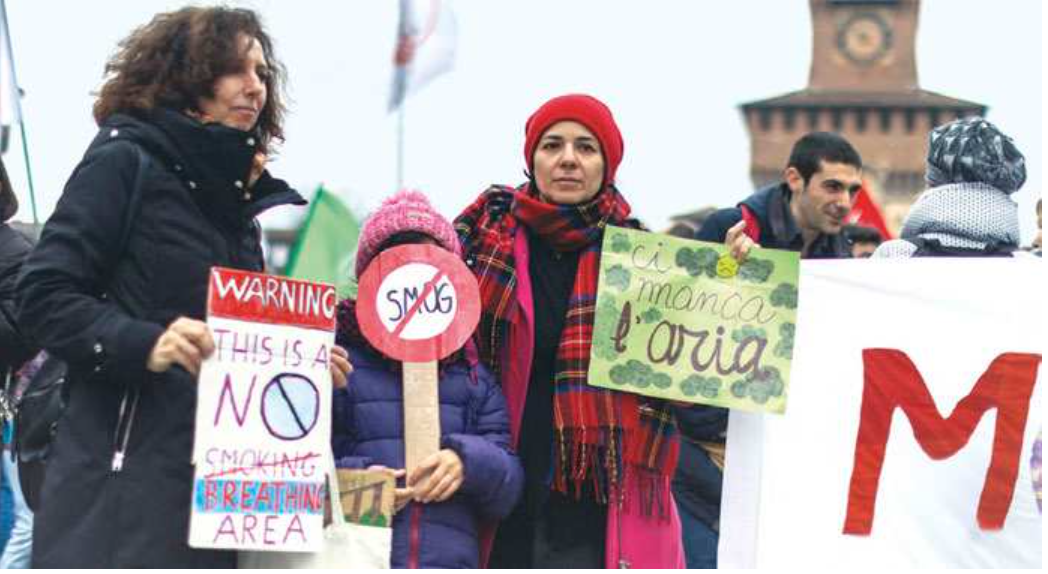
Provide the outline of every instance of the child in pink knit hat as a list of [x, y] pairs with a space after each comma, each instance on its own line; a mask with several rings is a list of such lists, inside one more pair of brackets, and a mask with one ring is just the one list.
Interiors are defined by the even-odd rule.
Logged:
[[417, 238], [421, 234], [447, 250], [461, 256], [460, 243], [451, 224], [433, 208], [426, 196], [418, 191], [404, 190], [384, 200], [379, 209], [367, 218], [359, 235], [355, 270], [357, 279], [361, 277], [366, 267], [379, 252], [391, 246], [392, 240], [402, 236], [396, 244], [419, 243], [428, 243], [432, 241], [411, 241], [412, 237]]
[[[381, 467], [397, 477], [391, 566], [395, 568], [477, 568], [480, 563], [479, 548], [480, 524], [490, 525], [505, 517], [518, 501], [523, 487], [523, 470], [517, 457], [509, 449], [510, 427], [503, 394], [493, 374], [476, 360], [475, 353], [456, 352], [440, 362], [438, 391], [441, 426], [440, 451], [419, 464], [409, 477], [404, 469], [402, 365], [374, 348], [359, 331], [355, 311], [356, 301], [346, 300], [339, 304], [337, 342], [348, 350], [354, 369], [345, 388], [334, 390], [331, 445], [339, 468]], [[358, 242], [356, 269], [358, 279], [378, 253], [399, 245], [429, 243], [460, 255], [460, 244], [451, 224], [433, 209], [425, 195], [416, 191], [403, 191], [385, 200], [380, 208], [365, 221]]]

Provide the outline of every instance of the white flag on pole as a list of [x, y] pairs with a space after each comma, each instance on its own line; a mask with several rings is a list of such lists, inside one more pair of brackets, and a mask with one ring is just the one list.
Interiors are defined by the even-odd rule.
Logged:
[[450, 0], [400, 0], [400, 21], [395, 56], [395, 68], [389, 107], [389, 111], [397, 110], [407, 96], [415, 92], [438, 76], [452, 69], [457, 45], [457, 26], [450, 4]]
[[20, 94], [15, 77], [9, 32], [7, 23], [6, 8], [3, 0], [0, 0], [0, 153], [6, 153], [8, 145], [10, 128], [21, 121]]
[[15, 76], [11, 47], [4, 1], [0, 0], [0, 122], [5, 128], [20, 122], [21, 116], [19, 93]]

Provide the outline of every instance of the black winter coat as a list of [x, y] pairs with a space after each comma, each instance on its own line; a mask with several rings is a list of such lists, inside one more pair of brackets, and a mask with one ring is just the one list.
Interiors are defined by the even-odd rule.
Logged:
[[723, 473], [713, 462], [698, 442], [724, 442], [727, 428], [728, 410], [714, 407], [694, 406], [675, 409], [676, 421], [682, 436], [678, 466], [672, 484], [675, 501], [713, 530], [719, 530], [719, 524]]
[[[255, 271], [264, 269], [259, 227], [253, 218], [271, 206], [306, 202], [285, 183], [266, 174], [248, 191], [245, 185], [259, 143], [256, 135], [212, 124], [205, 126], [177, 112], [160, 109], [140, 117], [116, 115], [107, 120], [68, 182], [62, 196], [19, 280], [18, 320], [24, 331], [47, 351], [69, 362], [68, 406], [58, 428], [35, 522], [32, 566], [53, 568], [116, 567], [234, 567], [235, 553], [192, 550], [187, 544], [193, 470], [190, 462], [197, 392], [195, 378], [179, 366], [159, 375], [145, 369], [148, 355], [167, 325], [180, 316], [205, 319], [209, 269], [216, 265]], [[135, 395], [139, 399], [130, 419], [126, 457], [119, 472], [114, 464], [121, 407], [127, 396], [127, 413]], [[141, 185], [133, 203], [134, 183], [141, 168]], [[128, 217], [132, 219], [125, 246], [121, 242]], [[143, 167], [138, 147], [148, 153]]]
[[15, 321], [15, 284], [23, 261], [31, 249], [31, 245], [28, 239], [5, 223], [0, 223], [0, 381], [2, 381], [5, 373], [16, 369], [31, 356], [31, 350], [21, 336]]

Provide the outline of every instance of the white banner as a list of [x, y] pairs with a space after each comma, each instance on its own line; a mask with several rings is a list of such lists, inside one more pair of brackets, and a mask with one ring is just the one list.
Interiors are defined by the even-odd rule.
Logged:
[[720, 567], [874, 568], [925, 567], [1041, 568], [1042, 557], [1040, 475], [1041, 392], [1039, 374], [1042, 341], [1044, 276], [1040, 259], [924, 259], [803, 262], [789, 411], [781, 418], [733, 411], [730, 418], [721, 520]]

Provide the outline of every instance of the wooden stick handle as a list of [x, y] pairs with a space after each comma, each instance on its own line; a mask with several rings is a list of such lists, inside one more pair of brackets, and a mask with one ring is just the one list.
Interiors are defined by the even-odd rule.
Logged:
[[404, 425], [405, 431], [405, 467], [409, 473], [425, 458], [439, 451], [441, 433], [440, 429], [437, 362], [425, 362], [421, 363], [403, 362]]

